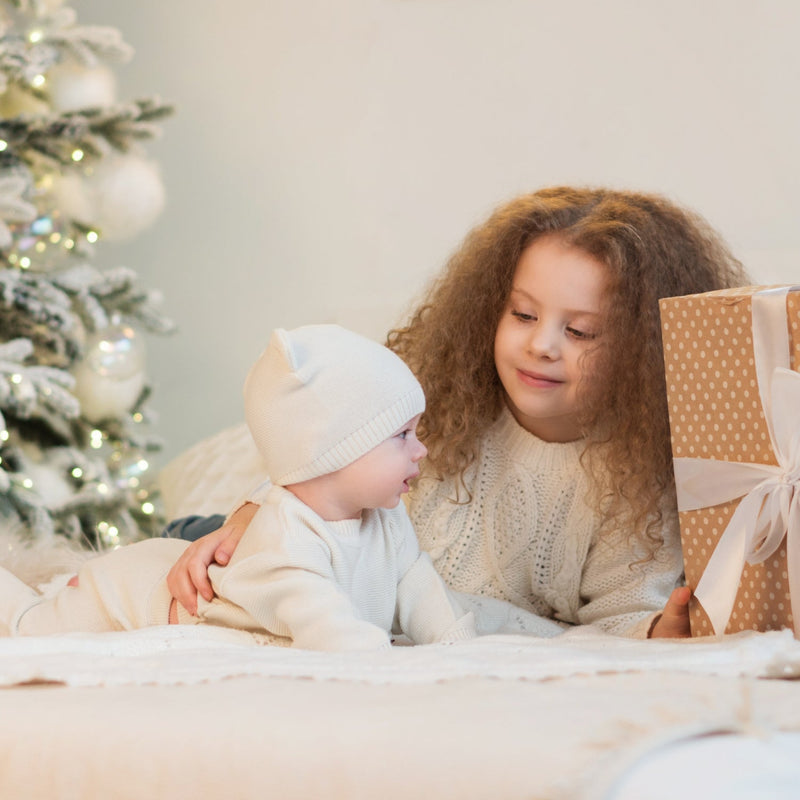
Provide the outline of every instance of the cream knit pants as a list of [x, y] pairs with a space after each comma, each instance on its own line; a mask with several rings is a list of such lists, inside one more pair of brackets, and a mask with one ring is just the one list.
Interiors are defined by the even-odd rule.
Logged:
[[78, 571], [78, 586], [66, 586], [47, 598], [43, 596], [0, 567], [0, 624], [6, 627], [6, 635], [42, 635], [71, 632], [97, 632], [129, 630], [155, 625], [167, 624], [171, 597], [166, 584], [166, 574], [189, 543], [181, 540], [159, 538], [146, 540], [111, 551], [86, 561]]

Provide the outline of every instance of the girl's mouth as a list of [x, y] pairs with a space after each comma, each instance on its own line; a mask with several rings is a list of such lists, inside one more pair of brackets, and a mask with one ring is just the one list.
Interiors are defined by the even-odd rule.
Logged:
[[551, 388], [561, 385], [564, 381], [539, 373], [526, 371], [521, 369], [517, 369], [517, 374], [521, 382], [529, 386], [536, 388]]

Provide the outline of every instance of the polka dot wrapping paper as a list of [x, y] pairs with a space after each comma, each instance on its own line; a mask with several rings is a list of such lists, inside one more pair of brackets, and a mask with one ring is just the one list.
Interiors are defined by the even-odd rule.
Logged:
[[[747, 287], [660, 300], [660, 305], [672, 447], [678, 475], [678, 460], [701, 459], [763, 465], [778, 465], [759, 389], [753, 331], [753, 299], [756, 294], [771, 287]], [[787, 557], [787, 545], [785, 536], [776, 550], [761, 563], [744, 563], [725, 633], [754, 630], [794, 629]], [[740, 503], [742, 498], [679, 512], [686, 582], [694, 591]], [[786, 336], [788, 343], [788, 367], [796, 372], [800, 363], [800, 291], [787, 290], [785, 296]], [[705, 607], [694, 597], [689, 605], [692, 636], [704, 636], [717, 634]], [[800, 425], [800, 407], [792, 424]], [[708, 472], [716, 465], [708, 463]]]

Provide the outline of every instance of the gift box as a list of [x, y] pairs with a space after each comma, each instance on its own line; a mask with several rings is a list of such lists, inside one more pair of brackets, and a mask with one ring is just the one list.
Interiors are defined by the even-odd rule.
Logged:
[[693, 637], [751, 630], [800, 629], [800, 372], [800, 286], [738, 288], [660, 300], [660, 305], [670, 424], [686, 582], [694, 590], [689, 612]]

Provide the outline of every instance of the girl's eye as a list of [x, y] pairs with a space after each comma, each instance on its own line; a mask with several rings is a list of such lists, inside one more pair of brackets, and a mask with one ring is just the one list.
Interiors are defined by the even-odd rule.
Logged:
[[401, 431], [397, 435], [397, 437], [404, 440], [407, 438], [408, 434], [410, 431], [409, 429]]
[[591, 340], [596, 338], [596, 334], [588, 332], [581, 331], [575, 328], [567, 327], [567, 331], [569, 335], [576, 339], [583, 340]]
[[525, 322], [536, 321], [536, 316], [532, 314], [528, 314], [520, 311], [512, 310], [511, 312], [512, 316], [513, 316], [521, 321]]

